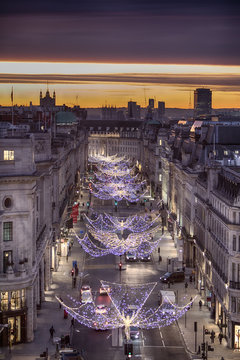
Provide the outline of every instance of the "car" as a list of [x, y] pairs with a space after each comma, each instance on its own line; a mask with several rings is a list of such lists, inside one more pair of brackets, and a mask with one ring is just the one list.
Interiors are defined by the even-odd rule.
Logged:
[[100, 295], [108, 295], [108, 294], [110, 291], [110, 287], [107, 287], [101, 286], [99, 291]]
[[140, 333], [139, 328], [134, 326], [130, 326], [130, 337], [132, 340], [139, 339], [140, 335]]
[[174, 305], [170, 303], [163, 303], [161, 307], [161, 310], [163, 314], [177, 315], [176, 314], [176, 309]]
[[93, 302], [93, 299], [91, 289], [89, 285], [85, 285], [81, 287], [81, 289], [80, 294], [81, 294], [80, 298], [82, 303], [84, 304]]
[[170, 283], [181, 282], [185, 280], [185, 273], [182, 271], [178, 271], [174, 272], [168, 272], [164, 274], [164, 275], [160, 277], [160, 281], [164, 283]]
[[84, 360], [79, 351], [72, 349], [69, 348], [65, 349], [59, 350], [59, 355], [58, 359], [61, 360], [69, 360], [67, 359], [74, 360]]
[[95, 310], [96, 314], [106, 314], [107, 312], [107, 306], [103, 304], [98, 304], [100, 305], [97, 305]]
[[126, 260], [129, 261], [136, 261], [137, 259], [137, 258], [136, 254], [129, 252], [127, 252], [126, 255]]
[[88, 285], [83, 285], [81, 288], [81, 294], [86, 291], [91, 291], [91, 287]]
[[143, 261], [150, 261], [151, 259], [151, 255], [150, 254], [147, 254], [140, 256], [140, 260]]

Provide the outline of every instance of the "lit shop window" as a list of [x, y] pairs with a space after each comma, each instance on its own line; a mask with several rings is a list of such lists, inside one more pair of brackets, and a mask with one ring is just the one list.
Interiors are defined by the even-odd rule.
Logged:
[[4, 161], [14, 160], [14, 150], [4, 150]]
[[162, 139], [159, 140], [159, 144], [161, 147], [162, 143]]
[[23, 290], [19, 290], [7, 292], [0, 292], [0, 310], [3, 311], [14, 310], [18, 310], [24, 307], [25, 305], [25, 289], [21, 289]]

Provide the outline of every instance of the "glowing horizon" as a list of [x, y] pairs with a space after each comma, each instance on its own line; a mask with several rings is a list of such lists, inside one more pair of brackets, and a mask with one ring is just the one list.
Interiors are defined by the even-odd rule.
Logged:
[[78, 105], [82, 107], [100, 107], [104, 104], [120, 107], [126, 107], [129, 100], [137, 101], [143, 108], [146, 104], [148, 98], [156, 98], [156, 101], [165, 101], [166, 107], [189, 108], [190, 95], [193, 108], [193, 90], [199, 87], [207, 87], [213, 91], [213, 108], [238, 108], [240, 96], [240, 66], [214, 65], [172, 64], [145, 64], [81, 62], [44, 62], [0, 61], [0, 105], [5, 106], [12, 105], [10, 96], [12, 87], [14, 87], [14, 104], [23, 105], [28, 104], [31, 100], [34, 105], [39, 105], [39, 91], [47, 89], [47, 82], [50, 91], [56, 90], [57, 104]]

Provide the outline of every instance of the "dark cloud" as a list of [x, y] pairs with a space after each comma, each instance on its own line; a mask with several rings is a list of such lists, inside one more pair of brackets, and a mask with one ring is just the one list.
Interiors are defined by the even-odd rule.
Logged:
[[208, 15], [194, 17], [186, 15], [182, 16], [140, 15], [133, 14], [125, 16], [116, 14], [112, 15], [107, 14], [103, 16], [87, 15], [29, 15], [1, 16], [0, 20], [2, 36], [0, 38], [0, 60], [7, 60], [95, 62], [169, 63], [210, 64], [240, 65], [239, 33], [240, 21], [237, 17], [217, 16], [214, 19]]
[[115, 74], [87, 75], [83, 74], [75, 75], [49, 74], [44, 75], [4, 74], [0, 74], [0, 83], [12, 83], [31, 84], [35, 83], [40, 84], [48, 82], [52, 84], [66, 84], [89, 83], [96, 83], [100, 82], [113, 83], [131, 83], [137, 85], [147, 84], [166, 85], [173, 85], [194, 87], [201, 86], [206, 86], [223, 91], [239, 91], [240, 83], [240, 75], [228, 75], [182, 74], [133, 74]]
[[9, 1], [5, 1], [1, 6], [1, 14], [25, 14], [29, 13], [33, 14], [46, 13], [44, 14], [69, 13], [81, 13], [88, 14], [97, 13], [101, 14], [112, 13], [146, 13], [166, 15], [183, 14], [198, 14], [209, 14], [213, 15], [220, 14], [236, 14], [240, 7], [238, 1], [228, 0], [203, 0], [199, 1], [185, 0], [170, 0], [166, 1], [160, 0], [123, 0], [119, 1], [111, 0], [70, 0], [66, 1], [60, 0], [43, 0], [39, 1], [25, 0], [13, 0]]

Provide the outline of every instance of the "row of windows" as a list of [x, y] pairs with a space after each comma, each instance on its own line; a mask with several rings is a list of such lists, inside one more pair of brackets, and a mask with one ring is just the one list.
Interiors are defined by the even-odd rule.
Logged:
[[5, 292], [0, 292], [0, 310], [3, 311], [14, 310], [18, 310], [24, 307], [25, 305], [25, 289], [23, 289], [21, 290]]
[[226, 218], [232, 222], [236, 224], [236, 223], [240, 223], [240, 212], [232, 211], [223, 203], [217, 199], [216, 200], [213, 196], [212, 201], [213, 207], [221, 214]]
[[232, 297], [231, 300], [231, 311], [234, 313], [236, 313], [240, 314], [240, 298]]

